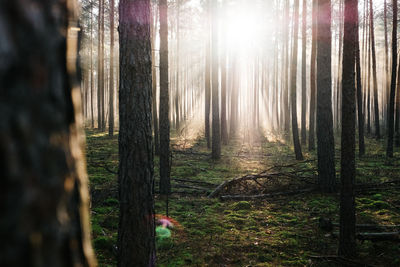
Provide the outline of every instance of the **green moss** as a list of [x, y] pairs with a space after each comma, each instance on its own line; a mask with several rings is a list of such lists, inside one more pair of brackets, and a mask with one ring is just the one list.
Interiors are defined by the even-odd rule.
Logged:
[[250, 210], [251, 208], [251, 204], [247, 201], [240, 201], [236, 203], [235, 202], [232, 206], [232, 209], [236, 211], [243, 210]]

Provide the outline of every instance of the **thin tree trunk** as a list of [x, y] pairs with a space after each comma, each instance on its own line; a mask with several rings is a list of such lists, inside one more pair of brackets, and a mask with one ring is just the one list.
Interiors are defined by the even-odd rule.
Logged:
[[159, 123], [158, 119], [157, 98], [157, 79], [156, 56], [156, 49], [155, 42], [157, 34], [156, 28], [157, 30], [158, 21], [157, 8], [156, 10], [157, 5], [155, 5], [156, 12], [152, 13], [154, 16], [152, 14], [152, 25], [151, 23], [152, 29], [152, 83], [152, 96], [153, 94], [152, 103], [153, 120], [154, 132], [154, 150], [156, 155], [159, 155], [160, 151], [159, 136]]
[[170, 178], [170, 134], [169, 107], [169, 94], [168, 61], [168, 11], [167, 0], [159, 0], [160, 31], [160, 102], [160, 193], [166, 195], [170, 194], [171, 189]]
[[331, 59], [331, 0], [318, 0], [318, 7], [317, 46], [317, 54], [317, 140], [318, 144], [317, 148], [318, 156], [318, 182], [321, 189], [327, 192], [334, 191], [335, 187], [335, 168], [333, 125], [331, 92], [332, 94]]
[[293, 139], [295, 154], [297, 160], [302, 160], [303, 158], [299, 137], [298, 129], [297, 116], [297, 104], [296, 106], [297, 98], [296, 94], [297, 88], [297, 66], [298, 44], [298, 34], [299, 12], [299, 0], [295, 0], [294, 5], [293, 18], [294, 18], [293, 49], [291, 68], [291, 101], [292, 129]]
[[388, 122], [388, 134], [387, 153], [386, 153], [388, 157], [393, 157], [394, 130], [394, 119], [395, 105], [396, 83], [397, 57], [397, 0], [393, 0], [392, 3], [393, 7], [392, 42], [392, 69], [391, 86], [389, 103]]
[[91, 3], [91, 30], [90, 49], [90, 60], [91, 68], [90, 66], [91, 86], [91, 128], [94, 129], [94, 75], [93, 56], [93, 10], [93, 0]]
[[357, 100], [358, 122], [358, 127], [359, 147], [359, 157], [361, 158], [365, 153], [364, 131], [364, 127], [365, 121], [363, 112], [362, 89], [361, 75], [360, 56], [359, 33], [359, 21], [358, 8], [356, 8], [356, 23], [357, 23], [356, 27], [356, 31], [355, 38], [356, 36], [355, 47], [356, 66], [357, 94]]
[[[151, 42], [150, 25], [151, 21], [150, 10], [150, 0], [120, 0], [119, 8], [120, 78], [119, 106], [120, 114], [119, 151], [119, 192], [120, 214], [118, 233], [118, 267], [133, 266], [155, 266], [155, 234], [154, 211], [154, 175], [153, 171], [154, 165], [153, 158], [151, 108], [152, 104], [151, 49]], [[162, 0], [166, 5], [166, 0]]]
[[303, 0], [303, 7], [302, 14], [303, 12], [302, 21], [302, 98], [301, 121], [301, 141], [302, 145], [306, 145], [307, 136], [306, 135], [306, 126], [307, 94], [307, 90], [306, 71], [307, 67], [306, 62], [307, 38], [307, 4], [306, 0]]
[[110, 43], [111, 41], [110, 48], [110, 69], [109, 88], [109, 136], [113, 136], [114, 132], [114, 0], [110, 0]]
[[221, 142], [220, 123], [219, 108], [220, 110], [219, 101], [219, 80], [218, 75], [219, 73], [218, 58], [218, 2], [217, 1], [212, 1], [212, 63], [212, 158], [215, 160], [220, 158], [221, 154]]
[[315, 150], [315, 124], [316, 110], [315, 106], [316, 96], [316, 77], [315, 73], [316, 69], [316, 65], [317, 43], [317, 8], [318, 10], [317, 1], [319, 0], [313, 0], [312, 15], [312, 45], [311, 52], [310, 75], [310, 99], [309, 122], [309, 151]]
[[102, 110], [103, 110], [101, 105], [102, 103], [102, 93], [104, 89], [104, 67], [102, 63], [103, 61], [102, 37], [102, 22], [103, 6], [104, 0], [99, 0], [98, 21], [98, 52], [97, 65], [98, 69], [97, 74], [98, 81], [97, 86], [98, 88], [97, 93], [97, 97], [98, 119], [98, 128], [101, 132], [102, 128], [103, 122]]
[[371, 46], [372, 60], [373, 82], [374, 104], [374, 116], [375, 130], [375, 134], [377, 139], [380, 139], [380, 132], [379, 111], [378, 91], [377, 84], [377, 75], [376, 58], [375, 45], [374, 26], [373, 9], [372, 0], [368, 0], [370, 1], [370, 30]]
[[209, 14], [210, 10], [210, 0], [207, 0], [207, 9], [206, 14], [207, 12], [206, 31], [206, 49], [205, 54], [206, 52], [205, 61], [205, 136], [208, 148], [211, 148], [210, 129], [210, 117], [211, 97], [211, 79], [210, 75], [211, 71], [211, 62], [210, 53], [211, 55], [210, 47], [211, 43], [210, 42], [210, 18]]

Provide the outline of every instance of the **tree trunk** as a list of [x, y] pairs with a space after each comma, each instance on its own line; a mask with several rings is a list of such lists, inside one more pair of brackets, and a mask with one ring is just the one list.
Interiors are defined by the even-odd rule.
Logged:
[[343, 59], [342, 68], [342, 119], [341, 148], [341, 183], [340, 206], [340, 227], [339, 248], [338, 252], [339, 256], [350, 257], [356, 255], [356, 244], [355, 235], [356, 229], [354, 185], [355, 179], [355, 112], [355, 98], [356, 94], [354, 69], [355, 63], [355, 51], [357, 38], [356, 37], [358, 23], [357, 12], [358, 4], [358, 0], [345, 0], [344, 15]]
[[220, 158], [221, 154], [221, 135], [220, 131], [219, 100], [219, 81], [218, 76], [219, 74], [218, 57], [218, 2], [217, 1], [212, 1], [212, 63], [212, 157], [214, 160]]
[[109, 89], [109, 136], [113, 136], [114, 132], [114, 0], [110, 0], [110, 53], [110, 68]]
[[355, 47], [356, 66], [357, 96], [357, 102], [358, 122], [358, 126], [359, 148], [359, 157], [361, 158], [365, 153], [364, 130], [365, 120], [363, 112], [362, 90], [361, 73], [360, 55], [359, 36], [359, 21], [358, 8], [356, 8], [356, 24], [357, 22], [355, 38], [356, 36]]
[[379, 111], [379, 106], [378, 95], [377, 80], [376, 59], [375, 45], [374, 26], [373, 9], [372, 0], [369, 0], [370, 4], [370, 30], [372, 61], [373, 80], [374, 106], [374, 116], [375, 130], [375, 134], [377, 139], [380, 139], [380, 132]]
[[84, 142], [82, 128], [83, 124], [81, 110], [79, 82], [75, 74], [79, 64], [77, 60], [78, 34], [78, 27], [75, 1], [53, 1], [49, 3], [28, 0], [23, 3], [16, 1], [0, 1], [0, 8], [0, 42], [1, 52], [0, 85], [0, 107], [2, 114], [2, 121], [0, 125], [0, 150], [1, 164], [0, 199], [1, 223], [0, 266], [95, 266], [96, 264], [91, 246], [89, 219], [89, 197], [85, 158], [83, 150]]
[[169, 82], [168, 73], [168, 11], [167, 0], [159, 0], [160, 28], [160, 193], [166, 195], [170, 194], [171, 189], [170, 180], [170, 123], [168, 113], [169, 115], [169, 89], [168, 80]]
[[316, 114], [315, 116], [316, 111], [315, 107], [316, 95], [316, 77], [315, 73], [316, 69], [316, 65], [317, 43], [317, 12], [318, 8], [317, 3], [318, 0], [313, 0], [312, 15], [312, 45], [311, 52], [310, 75], [310, 99], [309, 122], [309, 151], [315, 150], [315, 120]]
[[389, 103], [388, 122], [388, 134], [387, 153], [386, 153], [388, 157], [393, 157], [394, 130], [394, 119], [395, 105], [396, 83], [397, 59], [397, 0], [393, 0], [392, 3], [393, 7], [392, 42], [392, 69], [391, 86]]
[[318, 144], [317, 148], [318, 156], [318, 163], [319, 185], [322, 190], [328, 192], [335, 190], [335, 174], [334, 143], [333, 128], [332, 107], [331, 92], [332, 94], [331, 59], [331, 0], [318, 0], [318, 6], [317, 45], [318, 46], [317, 53], [317, 140]]
[[205, 136], [208, 148], [211, 148], [210, 135], [210, 123], [211, 91], [211, 81], [210, 74], [211, 70], [210, 47], [210, 14], [209, 16], [210, 8], [210, 0], [207, 0], [207, 9], [206, 14], [207, 12], [206, 31], [206, 49], [205, 54], [206, 52], [205, 61]]
[[221, 133], [222, 143], [225, 145], [229, 144], [228, 143], [227, 120], [226, 111], [227, 105], [226, 107], [227, 95], [227, 65], [226, 46], [222, 46], [223, 52], [222, 51], [221, 64]]
[[91, 2], [91, 30], [90, 49], [90, 60], [91, 68], [90, 66], [91, 86], [91, 128], [94, 129], [94, 75], [93, 56], [93, 10], [93, 2]]
[[[158, 111], [157, 106], [157, 79], [156, 56], [156, 49], [155, 42], [157, 34], [158, 16], [157, 11], [153, 13], [152, 14], [152, 24], [151, 22], [152, 32], [152, 94], [153, 96], [152, 101], [152, 105], [154, 133], [154, 150], [156, 155], [160, 154], [159, 131]], [[157, 5], [155, 5], [155, 10], [156, 9]]]
[[303, 0], [303, 7], [302, 14], [303, 12], [302, 21], [302, 98], [301, 121], [301, 141], [302, 145], [306, 145], [307, 136], [306, 135], [306, 115], [307, 103], [306, 105], [307, 99], [307, 86], [306, 71], [307, 67], [306, 62], [306, 58], [307, 52], [306, 54], [307, 44], [307, 4], [306, 0]]
[[293, 50], [291, 68], [291, 105], [292, 125], [292, 129], [293, 139], [295, 154], [297, 160], [302, 160], [303, 158], [299, 137], [298, 131], [297, 116], [297, 104], [296, 106], [297, 98], [296, 94], [297, 88], [297, 66], [298, 44], [298, 35], [299, 13], [299, 0], [295, 0], [294, 5], [293, 15], [294, 21], [293, 39], [294, 41], [293, 46]]
[[98, 66], [97, 76], [98, 80], [97, 85], [97, 100], [98, 122], [98, 129], [101, 130], [102, 128], [103, 123], [102, 118], [102, 108], [101, 104], [102, 102], [101, 97], [102, 99], [102, 93], [104, 89], [104, 78], [103, 76], [104, 72], [104, 68], [102, 63], [103, 61], [103, 57], [102, 40], [101, 35], [102, 37], [102, 19], [101, 19], [103, 12], [103, 4], [104, 0], [99, 0], [98, 19], [98, 49], [97, 68]]
[[[150, 25], [151, 21], [150, 10], [150, 0], [121, 0], [119, 5], [120, 77], [119, 107], [120, 113], [119, 152], [119, 191], [120, 217], [118, 231], [118, 266], [155, 266], [155, 235], [153, 186], [154, 182], [153, 172], [152, 131], [151, 111], [152, 107], [151, 44]], [[167, 0], [160, 0], [165, 4]]]

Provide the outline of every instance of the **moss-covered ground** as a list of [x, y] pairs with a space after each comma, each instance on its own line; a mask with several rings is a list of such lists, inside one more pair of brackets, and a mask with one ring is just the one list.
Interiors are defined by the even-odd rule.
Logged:
[[[179, 226], [172, 229], [172, 239], [157, 240], [157, 258], [158, 266], [340, 266], [334, 261], [329, 262], [323, 259], [315, 259], [311, 256], [336, 254], [338, 240], [319, 228], [319, 218], [324, 217], [338, 223], [339, 197], [337, 193], [330, 194], [314, 193], [278, 197], [255, 201], [224, 201], [207, 198], [207, 191], [212, 191], [217, 185], [226, 180], [248, 174], [254, 174], [278, 165], [289, 165], [295, 162], [291, 146], [282, 141], [264, 138], [259, 138], [251, 143], [244, 139], [238, 139], [223, 147], [221, 161], [211, 161], [210, 153], [203, 139], [186, 140], [183, 146], [178, 137], [173, 139], [172, 192], [169, 203], [169, 217], [178, 222]], [[88, 170], [92, 197], [91, 214], [94, 246], [100, 266], [116, 266], [116, 243], [118, 223], [117, 179], [118, 157], [118, 137], [109, 138], [105, 133], [87, 131], [87, 150]], [[400, 224], [400, 190], [394, 187], [383, 190], [369, 191], [357, 195], [357, 222], [390, 225]], [[367, 153], [365, 157], [357, 160], [357, 183], [385, 182], [389, 180], [400, 179], [400, 154], [396, 152], [394, 160], [387, 160], [384, 154], [384, 144], [367, 138]], [[358, 257], [355, 261], [380, 266], [400, 266], [400, 244], [386, 241], [382, 242], [363, 241], [357, 243]], [[306, 161], [290, 167], [288, 171], [308, 169], [307, 177], [315, 177], [316, 154], [305, 152]], [[156, 195], [155, 209], [157, 214], [165, 215], [165, 202]], [[155, 176], [158, 181], [158, 157], [155, 157]], [[339, 161], [337, 160], [337, 169], [339, 175]], [[337, 149], [337, 158], [341, 155]]]

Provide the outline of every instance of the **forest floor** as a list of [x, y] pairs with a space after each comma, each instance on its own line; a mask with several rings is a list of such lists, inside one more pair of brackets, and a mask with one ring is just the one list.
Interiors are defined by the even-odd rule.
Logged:
[[[261, 137], [234, 139], [229, 145], [223, 146], [221, 161], [212, 161], [204, 139], [199, 138], [189, 139], [174, 136], [173, 140], [172, 191], [169, 202], [169, 216], [175, 223], [170, 239], [157, 239], [157, 258], [158, 266], [341, 266], [356, 266], [361, 263], [373, 266], [400, 266], [400, 243], [389, 241], [374, 242], [367, 240], [357, 243], [358, 257], [352, 262], [344, 262], [340, 259], [320, 256], [336, 255], [338, 239], [333, 233], [338, 231], [337, 226], [331, 233], [321, 229], [319, 219], [328, 218], [335, 222], [339, 222], [339, 193], [325, 194], [314, 192], [278, 196], [248, 201], [224, 201], [220, 198], [207, 198], [208, 194], [224, 181], [250, 174], [267, 173], [267, 177], [258, 180], [248, 179], [222, 191], [219, 196], [236, 194], [249, 195], [292, 191], [312, 187], [316, 179], [316, 155], [303, 149], [305, 161], [296, 162], [291, 144], [278, 139]], [[118, 137], [109, 138], [106, 133], [87, 131], [87, 150], [88, 170], [92, 197], [91, 214], [94, 245], [100, 266], [116, 266], [116, 243], [118, 223], [117, 177], [118, 159]], [[398, 184], [389, 184], [383, 188], [363, 190], [358, 193], [356, 198], [357, 210], [357, 223], [388, 225], [400, 225], [400, 189]], [[400, 153], [396, 153], [393, 160], [388, 161], [384, 154], [384, 143], [367, 138], [367, 154], [360, 161], [357, 157], [357, 183], [380, 183], [400, 179]], [[157, 214], [166, 215], [166, 202], [156, 195], [155, 209]], [[155, 157], [156, 192], [158, 189], [158, 157]], [[337, 145], [336, 156], [337, 176], [339, 176], [339, 145]]]

